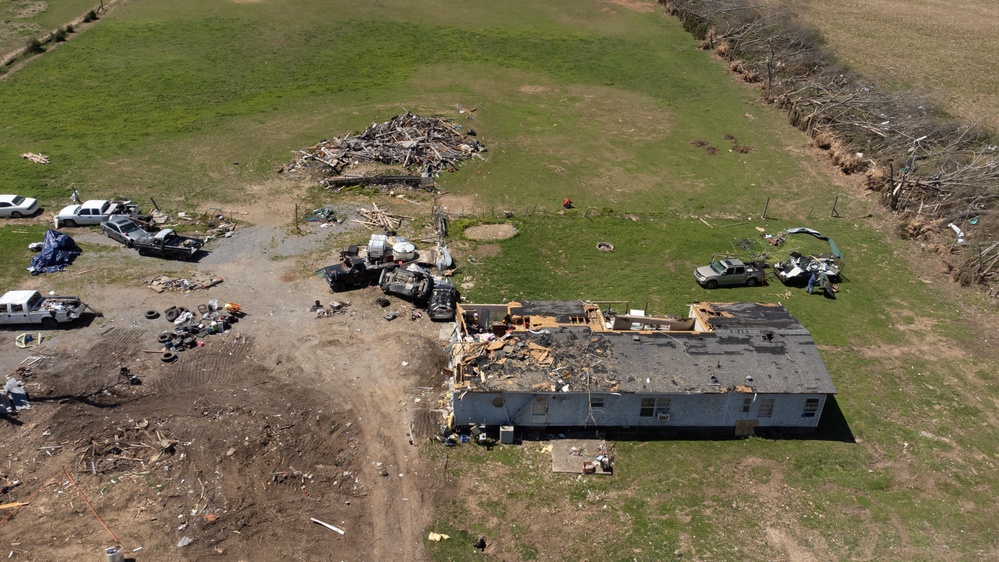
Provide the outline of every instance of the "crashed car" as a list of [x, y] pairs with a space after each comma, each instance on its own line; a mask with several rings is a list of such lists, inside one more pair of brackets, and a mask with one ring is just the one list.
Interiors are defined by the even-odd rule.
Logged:
[[456, 289], [450, 281], [445, 281], [434, 285], [427, 308], [428, 315], [431, 320], [436, 321], [448, 322], [453, 321], [456, 315], [456, 307], [458, 299], [458, 294]]
[[832, 283], [839, 282], [842, 263], [831, 254], [805, 255], [793, 251], [786, 260], [772, 264], [772, 268], [776, 276], [786, 285], [805, 285], [813, 274], [823, 274], [828, 281]]
[[431, 276], [421, 271], [397, 268], [397, 269], [383, 271], [380, 276], [379, 285], [385, 294], [393, 294], [417, 302], [427, 300], [433, 288], [433, 280]]
[[109, 237], [121, 243], [130, 248], [138, 240], [151, 235], [152, 234], [145, 230], [131, 217], [123, 215], [112, 215], [108, 220], [101, 223], [101, 228], [105, 236]]

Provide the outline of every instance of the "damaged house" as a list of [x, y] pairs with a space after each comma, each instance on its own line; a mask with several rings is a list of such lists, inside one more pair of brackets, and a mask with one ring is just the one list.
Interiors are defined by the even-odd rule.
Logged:
[[646, 317], [640, 310], [621, 316], [597, 304], [578, 301], [525, 301], [499, 305], [461, 304], [450, 348], [452, 383], [445, 403], [453, 427], [480, 425], [520, 429], [565, 428], [632, 428], [666, 433], [705, 432], [751, 435], [755, 432], [807, 433], [816, 430], [827, 400], [836, 390], [808, 331], [780, 305], [753, 303], [692, 303], [688, 319]]

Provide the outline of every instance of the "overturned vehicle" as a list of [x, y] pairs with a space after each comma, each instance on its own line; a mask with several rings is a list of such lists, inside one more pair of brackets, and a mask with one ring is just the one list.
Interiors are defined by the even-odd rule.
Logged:
[[776, 276], [786, 285], [805, 285], [813, 275], [817, 277], [820, 276], [832, 283], [840, 282], [844, 256], [834, 241], [830, 238], [812, 229], [800, 227], [787, 230], [778, 237], [782, 242], [785, 236], [793, 234], [806, 234], [828, 242], [830, 249], [829, 253], [811, 254], [803, 254], [793, 250], [786, 259], [773, 264], [772, 268]]
[[399, 296], [414, 302], [426, 302], [430, 295], [434, 285], [432, 276], [416, 268], [397, 268], [383, 271], [380, 276], [379, 285], [384, 293]]
[[803, 255], [797, 252], [792, 252], [787, 259], [781, 262], [774, 263], [772, 267], [776, 276], [786, 285], [805, 285], [813, 274], [824, 274], [829, 281], [834, 283], [839, 282], [842, 262], [830, 254], [810, 255]]

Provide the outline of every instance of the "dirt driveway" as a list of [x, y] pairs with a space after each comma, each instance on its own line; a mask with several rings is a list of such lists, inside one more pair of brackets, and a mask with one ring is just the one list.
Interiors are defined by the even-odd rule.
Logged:
[[[105, 315], [80, 328], [50, 331], [39, 347], [21, 350], [11, 343], [21, 330], [0, 332], [5, 348], [0, 365], [5, 374], [32, 362], [24, 377], [33, 406], [10, 420], [0, 418], [0, 502], [30, 501], [0, 528], [12, 560], [98, 559], [117, 538], [135, 560], [424, 560], [422, 534], [431, 519], [432, 498], [439, 492], [433, 464], [419, 457], [420, 438], [433, 429], [428, 410], [443, 394], [441, 324], [408, 319], [412, 306], [395, 298], [387, 310], [373, 302], [382, 293], [376, 288], [333, 295], [319, 278], [302, 275], [300, 256], [317, 255], [328, 231], [291, 236], [279, 227], [258, 223], [208, 247], [213, 252], [194, 265], [138, 257], [124, 248], [72, 266], [78, 270], [121, 263], [180, 274], [198, 270], [224, 278], [224, 283], [204, 291], [157, 293], [144, 286], [84, 287], [79, 294]], [[184, 351], [175, 363], [162, 363], [156, 335], [172, 327], [163, 317], [147, 320], [143, 312], [181, 305], [193, 310], [210, 299], [239, 303], [246, 314], [225, 334], [204, 336], [204, 346]], [[308, 311], [314, 300], [329, 301], [350, 300], [345, 312], [321, 319]], [[118, 378], [120, 363], [141, 379], [140, 386]], [[99, 235], [79, 232], [76, 240], [101, 243]], [[312, 517], [344, 530], [343, 535], [310, 521]], [[106, 530], [81, 498], [83, 494], [107, 525]], [[398, 311], [400, 318], [386, 322], [385, 310]]]

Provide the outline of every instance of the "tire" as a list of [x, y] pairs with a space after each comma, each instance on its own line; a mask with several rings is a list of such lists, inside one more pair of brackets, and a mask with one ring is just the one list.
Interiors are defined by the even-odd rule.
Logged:
[[158, 311], [154, 310], [147, 310], [145, 313], [145, 318], [150, 320], [158, 318], [160, 315]]
[[165, 343], [169, 341], [170, 341], [171, 337], [169, 333], [165, 332], [161, 332], [157, 337], [157, 342], [161, 343]]
[[46, 317], [41, 320], [41, 324], [44, 329], [54, 329], [58, 327], [59, 323], [55, 318], [50, 317]]
[[61, 221], [61, 226], [70, 227], [76, 227], [77, 225], [75, 221], [73, 220], [63, 220], [65, 221]]
[[750, 277], [752, 278], [747, 279], [746, 284], [747, 287], [754, 287], [758, 284], [758, 280], [755, 278]]
[[16, 211], [12, 211], [10, 215], [10, 218], [19, 219], [17, 218], [22, 218], [23, 216], [20, 212]]
[[180, 313], [177, 308], [170, 308], [165, 313], [165, 317], [168, 322], [174, 322]]
[[718, 287], [718, 283], [716, 280], [712, 279], [706, 282], [705, 287], [710, 290], [716, 289]]
[[143, 248], [139, 248], [138, 250], [138, 254], [141, 256], [148, 256], [149, 254], [147, 250]]
[[165, 363], [173, 362], [177, 360], [178, 356], [175, 352], [170, 351], [164, 352], [161, 356], [161, 361]]

